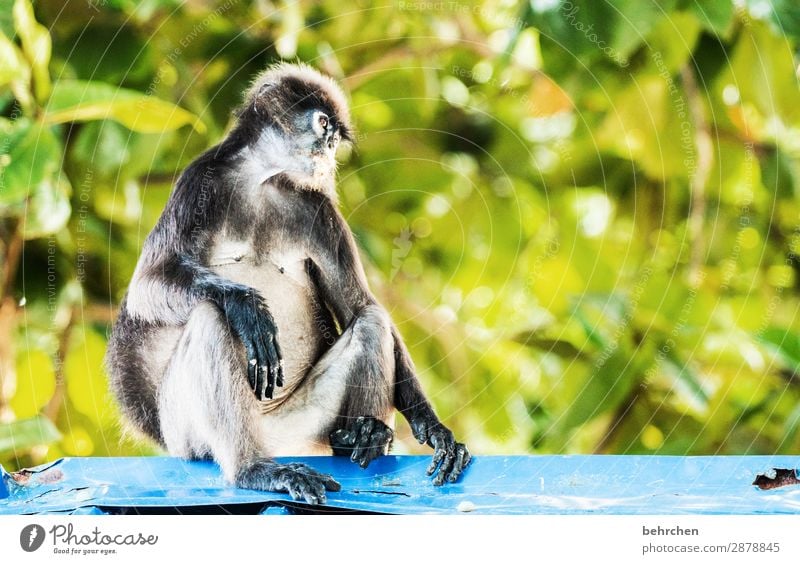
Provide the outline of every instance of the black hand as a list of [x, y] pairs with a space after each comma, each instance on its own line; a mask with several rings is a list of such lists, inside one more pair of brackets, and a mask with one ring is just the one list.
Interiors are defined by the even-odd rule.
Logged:
[[411, 420], [410, 425], [415, 438], [421, 443], [426, 443], [435, 449], [432, 461], [427, 471], [427, 475], [433, 475], [438, 466], [439, 470], [433, 481], [434, 485], [440, 486], [446, 481], [455, 483], [471, 460], [471, 456], [466, 446], [462, 443], [456, 442], [453, 433], [438, 421], [425, 418]]
[[272, 398], [275, 386], [282, 386], [284, 378], [281, 356], [277, 338], [277, 329], [274, 320], [262, 298], [255, 290], [240, 286], [234, 286], [224, 292], [221, 306], [231, 328], [244, 345], [247, 355], [247, 367], [248, 381], [258, 400]]

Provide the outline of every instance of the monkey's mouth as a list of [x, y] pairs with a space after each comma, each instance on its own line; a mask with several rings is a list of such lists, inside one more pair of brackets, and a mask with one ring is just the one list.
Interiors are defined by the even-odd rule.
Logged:
[[321, 146], [312, 152], [312, 161], [314, 169], [334, 169], [336, 166], [335, 151], [324, 146]]
[[340, 136], [337, 130], [332, 130], [327, 133], [325, 140], [325, 144], [328, 150], [334, 153], [339, 143]]

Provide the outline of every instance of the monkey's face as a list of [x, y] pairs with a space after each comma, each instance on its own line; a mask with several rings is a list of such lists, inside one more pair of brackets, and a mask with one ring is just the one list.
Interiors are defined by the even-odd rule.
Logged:
[[297, 179], [316, 187], [333, 182], [336, 169], [336, 151], [342, 139], [341, 128], [335, 115], [329, 110], [317, 108], [312, 108], [298, 113], [291, 122], [287, 137], [290, 145], [290, 151], [293, 157], [293, 174]]
[[321, 109], [313, 109], [302, 113], [299, 125], [304, 133], [304, 143], [308, 148], [314, 168], [326, 168], [335, 167], [335, 160], [336, 150], [341, 140], [340, 128], [336, 117], [329, 115], [328, 111]]

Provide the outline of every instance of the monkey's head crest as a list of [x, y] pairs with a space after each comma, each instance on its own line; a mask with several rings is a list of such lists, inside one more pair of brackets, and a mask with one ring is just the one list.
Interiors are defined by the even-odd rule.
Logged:
[[334, 79], [305, 64], [278, 63], [270, 67], [257, 76], [245, 95], [245, 102], [238, 114], [240, 120], [252, 118], [260, 122], [279, 126], [285, 131], [295, 133], [298, 125], [297, 118], [310, 111], [317, 111], [325, 113], [331, 125], [336, 127], [342, 140], [352, 141], [352, 127], [347, 99], [343, 91]]

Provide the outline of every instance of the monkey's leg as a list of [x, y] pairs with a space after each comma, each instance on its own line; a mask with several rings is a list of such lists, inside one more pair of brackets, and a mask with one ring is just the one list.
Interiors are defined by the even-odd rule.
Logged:
[[311, 369], [302, 385], [275, 411], [265, 415], [262, 428], [266, 442], [277, 452], [283, 452], [299, 445], [317, 445], [316, 452], [329, 452], [332, 446], [335, 454], [346, 454], [365, 467], [373, 459], [385, 453], [394, 435], [388, 424], [392, 421], [394, 411], [393, 404], [394, 372], [393, 343], [389, 318], [380, 306], [370, 304], [354, 316], [350, 324]]
[[[347, 386], [335, 427], [328, 436], [335, 455], [347, 456], [365, 469], [372, 460], [387, 453], [394, 437], [393, 429], [388, 425], [392, 422], [394, 405], [393, 398], [395, 374], [392, 329], [391, 322], [383, 308], [377, 304], [368, 306], [356, 316], [352, 326], [357, 333], [355, 356], [356, 360], [348, 375]], [[372, 324], [368, 331], [363, 328], [367, 322]]]
[[169, 453], [186, 458], [212, 457], [220, 466], [226, 480], [242, 488], [289, 492], [295, 499], [303, 498], [310, 503], [325, 502], [325, 490], [338, 491], [340, 485], [330, 476], [319, 473], [304, 464], [279, 464], [263, 456], [255, 436], [256, 422], [256, 401], [248, 387], [244, 352], [242, 346], [232, 334], [220, 310], [210, 302], [202, 302], [193, 309], [171, 358], [159, 391], [159, 412], [163, 438]]

